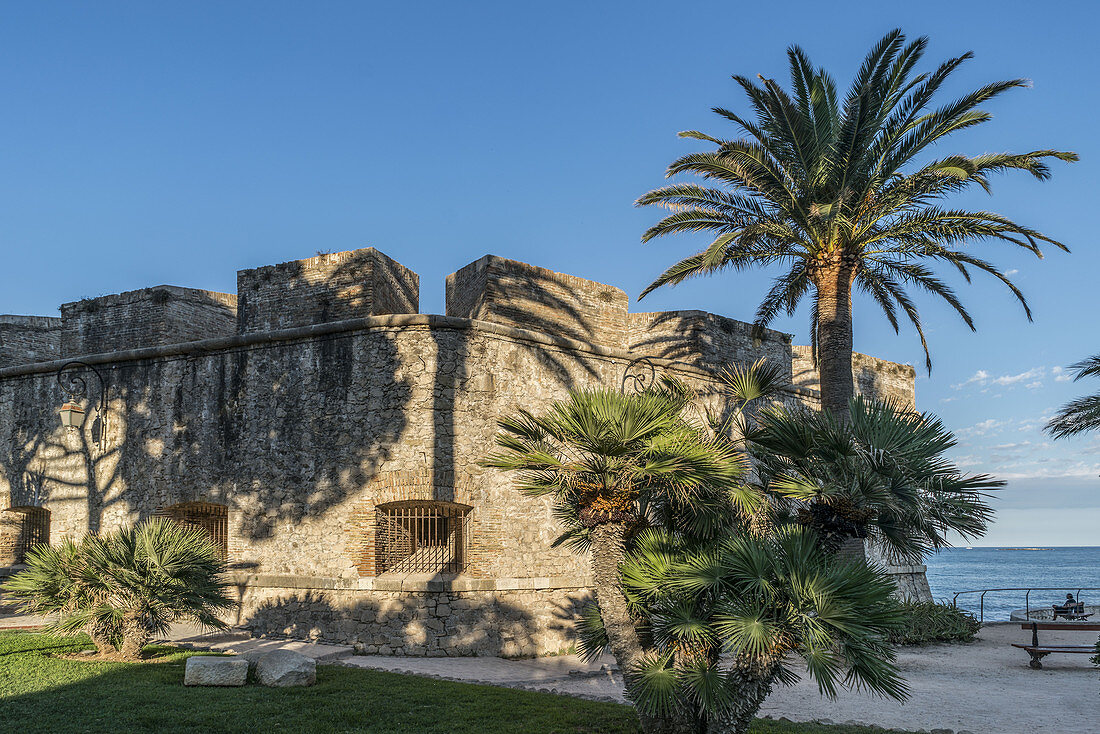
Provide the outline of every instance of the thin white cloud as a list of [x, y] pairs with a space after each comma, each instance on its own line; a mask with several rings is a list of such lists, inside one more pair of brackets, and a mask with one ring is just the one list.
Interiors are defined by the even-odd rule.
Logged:
[[1004, 273], [1005, 275], [1010, 277], [1019, 273], [1019, 269], [1010, 269]]
[[1012, 387], [1023, 383], [1029, 388], [1033, 389], [1042, 386], [1041, 378], [1046, 377], [1047, 367], [1039, 366], [1017, 374], [995, 376], [985, 370], [979, 370], [966, 381], [952, 385], [953, 390], [960, 390], [972, 386], [983, 388], [982, 392], [986, 392], [991, 386]]

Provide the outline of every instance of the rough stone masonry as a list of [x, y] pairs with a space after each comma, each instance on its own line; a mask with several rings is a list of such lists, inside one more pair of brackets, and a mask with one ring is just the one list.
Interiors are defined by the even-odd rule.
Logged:
[[[18, 564], [29, 546], [131, 524], [154, 515], [166, 515], [209, 532], [231, 564], [242, 604], [236, 619], [258, 632], [358, 644], [366, 652], [413, 655], [528, 655], [555, 652], [571, 645], [576, 610], [589, 595], [586, 561], [553, 543], [559, 532], [548, 502], [515, 492], [508, 477], [477, 464], [492, 448], [497, 419], [521, 407], [538, 411], [574, 387], [634, 385], [667, 372], [687, 381], [705, 401], [719, 401], [713, 367], [765, 358], [781, 366], [791, 381], [784, 400], [817, 404], [816, 375], [803, 350], [777, 331], [754, 340], [749, 324], [698, 311], [628, 314], [626, 294], [619, 288], [488, 255], [447, 277], [447, 315], [419, 315], [419, 278], [395, 261], [370, 247], [240, 272], [237, 295], [163, 286], [65, 304], [60, 319], [0, 316], [0, 566]], [[858, 355], [859, 391], [914, 403], [914, 369]], [[60, 427], [58, 370], [74, 359], [65, 374], [84, 378], [86, 420], [78, 431]], [[904, 594], [928, 598], [922, 567], [894, 568]]]

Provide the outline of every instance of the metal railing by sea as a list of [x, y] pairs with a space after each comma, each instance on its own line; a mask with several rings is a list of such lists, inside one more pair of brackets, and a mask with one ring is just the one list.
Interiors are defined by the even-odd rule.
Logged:
[[[1066, 591], [1074, 587], [1012, 587], [1008, 588], [994, 588], [959, 591], [953, 595], [952, 606], [957, 608], [958, 596], [966, 594], [980, 594], [980, 612], [979, 621], [984, 623], [984, 606], [985, 594], [993, 592], [1004, 592], [1023, 591], [1025, 602], [1025, 618], [1030, 620], [1030, 613], [1029, 596], [1031, 591]], [[1100, 587], [1076, 587], [1077, 591], [1074, 598], [1080, 601], [1080, 591], [1100, 591]]]

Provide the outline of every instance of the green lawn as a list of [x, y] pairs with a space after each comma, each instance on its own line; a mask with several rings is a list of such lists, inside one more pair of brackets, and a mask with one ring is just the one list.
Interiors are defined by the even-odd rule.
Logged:
[[[623, 705], [591, 702], [566, 697], [333, 666], [319, 666], [317, 685], [311, 688], [273, 689], [252, 685], [242, 688], [186, 688], [182, 685], [184, 661], [192, 653], [165, 648], [157, 650], [164, 662], [138, 664], [100, 663], [63, 659], [52, 656], [90, 648], [84, 639], [60, 639], [34, 633], [0, 632], [0, 707], [5, 731], [27, 734], [62, 732], [226, 732], [259, 733], [400, 732], [632, 733], [638, 731], [631, 709]], [[796, 725], [758, 720], [752, 734], [870, 734], [870, 729], [839, 726]]]

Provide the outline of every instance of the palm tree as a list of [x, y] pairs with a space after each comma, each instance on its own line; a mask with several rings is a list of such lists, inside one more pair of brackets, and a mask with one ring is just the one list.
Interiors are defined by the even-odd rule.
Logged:
[[669, 382], [634, 395], [602, 389], [572, 391], [567, 400], [556, 402], [540, 417], [525, 410], [499, 421], [498, 450], [487, 458], [484, 465], [517, 473], [517, 489], [531, 496], [552, 496], [556, 513], [567, 530], [560, 540], [590, 552], [593, 587], [609, 646], [628, 679], [642, 664], [644, 652], [618, 573], [634, 536], [656, 517], [668, 518], [673, 525], [690, 532], [713, 532], [720, 526], [727, 503], [751, 511], [760, 500], [752, 490], [736, 480], [746, 471], [745, 461], [728, 442], [715, 440], [703, 427], [692, 425], [681, 416], [691, 403], [692, 394], [677, 383]]
[[634, 395], [601, 390], [575, 391], [539, 416], [526, 411], [500, 421], [496, 450], [484, 464], [517, 473], [517, 489], [534, 496], [550, 496], [565, 531], [559, 540], [590, 554], [596, 605], [587, 609], [578, 628], [583, 653], [595, 656], [609, 649], [618, 662], [645, 732], [743, 732], [774, 682], [792, 679], [783, 662], [787, 652], [800, 654], [828, 693], [840, 673], [884, 695], [905, 695], [882, 637], [896, 621], [891, 582], [870, 566], [838, 564], [811, 528], [778, 528], [766, 519], [771, 507], [766, 493], [746, 479], [747, 461], [736, 433], [752, 424], [749, 409], [778, 383], [780, 373], [758, 364], [749, 369], [731, 368], [722, 377], [731, 398], [726, 412], [691, 421], [694, 394], [673, 379]]
[[920, 563], [927, 553], [948, 545], [950, 532], [968, 539], [982, 537], [993, 514], [986, 500], [988, 492], [1004, 487], [1004, 482], [987, 475], [965, 475], [943, 455], [957, 443], [939, 419], [892, 404], [870, 402], [857, 395], [850, 405], [850, 423], [842, 424], [831, 415], [798, 408], [773, 407], [765, 411], [747, 437], [762, 491], [773, 499], [778, 522], [812, 528], [821, 539], [824, 548], [835, 553], [848, 538], [869, 538], [896, 563]]
[[[703, 542], [657, 529], [644, 532], [623, 566], [624, 587], [634, 610], [646, 623], [648, 647], [639, 672], [628, 689], [641, 712], [654, 716], [676, 712], [681, 720], [693, 721], [699, 734], [743, 734], [774, 685], [798, 680], [789, 663], [799, 657], [825, 696], [835, 696], [840, 685], [855, 684], [881, 695], [903, 700], [909, 693], [897, 670], [887, 636], [902, 624], [901, 609], [892, 598], [893, 583], [878, 570], [863, 563], [839, 561], [824, 549], [816, 532], [791, 526], [759, 537], [743, 531]], [[602, 632], [590, 617], [582, 627], [579, 650], [590, 659], [603, 650]]]
[[712, 143], [715, 150], [688, 154], [669, 165], [667, 176], [688, 172], [719, 184], [713, 187], [683, 182], [654, 190], [637, 199], [638, 206], [658, 205], [674, 212], [645, 231], [642, 241], [682, 232], [710, 232], [715, 238], [705, 249], [673, 265], [642, 292], [642, 297], [658, 287], [725, 270], [778, 265], [784, 267], [756, 311], [755, 326], [764, 328], [780, 313], [792, 314], [805, 296], [812, 292], [812, 344], [819, 367], [823, 407], [845, 421], [852, 392], [852, 289], [866, 292], [879, 306], [897, 332], [900, 312], [913, 324], [924, 346], [928, 370], [932, 366], [920, 317], [909, 290], [925, 291], [946, 301], [973, 331], [973, 320], [950, 286], [929, 267], [938, 261], [949, 264], [969, 281], [971, 270], [984, 271], [1004, 283], [1032, 317], [1022, 293], [998, 267], [963, 247], [988, 241], [1008, 243], [1042, 256], [1042, 242], [1066, 250], [1063, 244], [994, 212], [941, 208], [940, 200], [976, 185], [990, 191], [990, 174], [1017, 169], [1045, 181], [1050, 175], [1048, 159], [1077, 161], [1077, 154], [1047, 149], [1018, 154], [950, 155], [918, 164], [918, 157], [952, 133], [971, 128], [992, 118], [978, 106], [1027, 81], [1018, 79], [991, 83], [934, 109], [929, 105], [949, 77], [971, 54], [949, 59], [932, 72], [913, 75], [929, 41], [923, 37], [909, 43], [898, 29], [881, 39], [866, 57], [842, 104], [832, 78], [822, 68], [814, 68], [802, 48], [788, 50], [792, 91], [786, 92], [775, 80], [733, 77], [747, 95], [756, 120], [719, 107], [713, 111], [736, 125], [742, 135], [729, 141], [691, 130], [679, 135]]
[[[1056, 439], [1075, 435], [1081, 432], [1100, 429], [1100, 393], [1077, 398], [1062, 407], [1046, 426], [1046, 430]], [[1074, 371], [1074, 381], [1091, 376], [1100, 376], [1100, 353], [1072, 365], [1070, 369]]]

